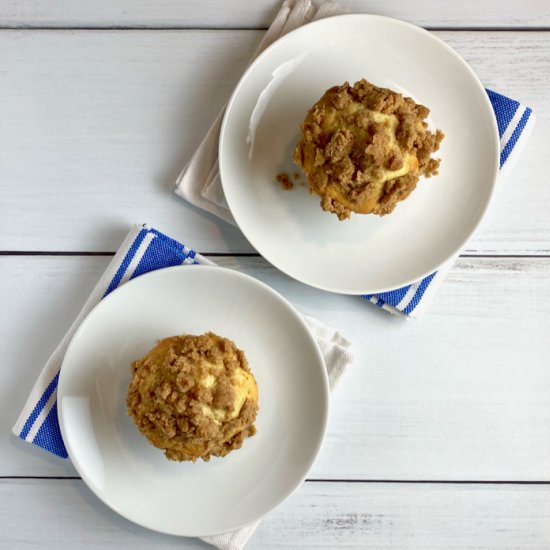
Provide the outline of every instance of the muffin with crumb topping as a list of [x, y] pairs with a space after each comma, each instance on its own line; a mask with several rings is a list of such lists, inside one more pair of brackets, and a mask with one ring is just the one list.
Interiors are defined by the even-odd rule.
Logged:
[[191, 335], [173, 336], [162, 340], [142, 358], [132, 363], [132, 376], [126, 401], [128, 412], [139, 430], [151, 444], [162, 450], [168, 459], [178, 461], [195, 461], [200, 458], [207, 462], [213, 456], [223, 457], [233, 450], [241, 447], [246, 438], [255, 434], [256, 430], [254, 424], [258, 409], [258, 388], [243, 351], [228, 339], [209, 332], [199, 336]]
[[430, 131], [426, 122], [430, 110], [411, 99], [391, 90], [378, 87], [363, 79], [352, 86], [348, 83], [328, 89], [309, 111], [301, 126], [301, 138], [294, 152], [294, 160], [305, 172], [311, 191], [321, 197], [321, 206], [323, 210], [336, 214], [340, 220], [348, 219], [352, 213], [385, 215], [393, 211], [397, 203], [407, 198], [415, 188], [421, 175], [429, 177], [438, 173], [440, 161], [430, 157], [439, 147], [444, 135], [440, 130]]

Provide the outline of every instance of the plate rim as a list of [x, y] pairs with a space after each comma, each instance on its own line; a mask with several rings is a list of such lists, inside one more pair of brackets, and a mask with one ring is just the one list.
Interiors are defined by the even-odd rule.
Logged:
[[[349, 13], [340, 15], [335, 15], [310, 22], [289, 32], [273, 42], [250, 63], [236, 85], [225, 108], [220, 130], [218, 148], [218, 161], [220, 181], [229, 210], [237, 226], [249, 242], [268, 262], [291, 278], [314, 288], [338, 294], [347, 295], [379, 294], [389, 292], [421, 281], [428, 276], [435, 272], [461, 252], [470, 240], [485, 217], [494, 197], [500, 166], [500, 142], [497, 123], [492, 106], [484, 86], [472, 68], [456, 50], [432, 32], [417, 25], [396, 18], [380, 15], [360, 13]], [[354, 288], [341, 288], [323, 284], [315, 284], [297, 276], [281, 266], [278, 261], [273, 261], [272, 255], [265, 256], [255, 243], [254, 237], [250, 237], [249, 232], [245, 231], [231, 207], [231, 200], [227, 194], [222, 173], [224, 164], [224, 155], [223, 151], [228, 123], [234, 103], [241, 88], [259, 63], [274, 50], [281, 47], [284, 42], [299, 34], [308, 32], [314, 26], [320, 26], [336, 20], [342, 21], [357, 20], [381, 21], [399, 26], [408, 28], [426, 36], [435, 43], [442, 47], [460, 63], [471, 77], [479, 92], [479, 96], [488, 113], [492, 128], [493, 144], [492, 174], [490, 180], [488, 197], [477, 220], [461, 243], [446, 254], [445, 258], [436, 265], [424, 270], [419, 276], [410, 277], [397, 285], [358, 289]]]
[[[328, 373], [323, 355], [315, 338], [301, 314], [287, 299], [270, 286], [254, 277], [236, 270], [216, 265], [195, 264], [195, 265], [180, 265], [163, 268], [146, 273], [128, 281], [115, 289], [96, 304], [84, 318], [71, 338], [64, 355], [59, 374], [56, 399], [56, 406], [61, 435], [71, 463], [89, 490], [102, 502], [112, 510], [129, 521], [135, 524], [153, 531], [174, 536], [195, 537], [204, 537], [217, 535], [242, 528], [252, 522], [258, 521], [286, 501], [303, 483], [318, 457], [325, 439], [327, 430], [330, 406], [330, 389]], [[128, 285], [132, 287], [137, 286], [137, 282], [145, 278], [149, 279], [169, 271], [183, 271], [188, 270], [192, 267], [198, 269], [207, 269], [238, 278], [258, 286], [281, 302], [300, 324], [308, 338], [317, 357], [318, 361], [323, 399], [321, 415], [316, 415], [320, 424], [320, 435], [313, 452], [304, 471], [286, 494], [268, 507], [266, 511], [252, 519], [236, 525], [229, 530], [201, 532], [195, 531], [167, 530], [158, 528], [153, 525], [138, 521], [127, 514], [103, 494], [90, 478], [80, 462], [76, 460], [71, 442], [66, 429], [63, 408], [59, 405], [63, 398], [66, 376], [63, 368], [66, 358], [77, 344], [81, 334], [85, 331], [91, 317], [98, 310], [109, 305], [111, 296], [116, 295]]]

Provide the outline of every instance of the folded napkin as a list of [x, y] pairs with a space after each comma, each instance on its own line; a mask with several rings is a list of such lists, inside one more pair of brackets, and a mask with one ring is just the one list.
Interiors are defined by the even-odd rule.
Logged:
[[[218, 116], [200, 146], [180, 175], [176, 183], [175, 192], [194, 205], [200, 207], [232, 224], [236, 225], [226, 203], [218, 172], [218, 140], [223, 115], [223, 111]], [[486, 90], [494, 110], [500, 138], [500, 174], [498, 180], [500, 184], [520, 153], [535, 122], [535, 118], [531, 109], [514, 100], [492, 91]], [[374, 295], [364, 295], [363, 298], [390, 312], [417, 318], [423, 312], [458, 256], [457, 254], [432, 274], [417, 282], [398, 289]], [[314, 20], [347, 12], [345, 8], [333, 0], [322, 3], [319, 8], [315, 8], [309, 0], [285, 0], [280, 10], [254, 55], [253, 59], [275, 40], [302, 25]]]
[[[34, 444], [62, 458], [68, 458], [59, 427], [56, 403], [56, 393], [60, 369], [69, 342], [85, 317], [100, 300], [122, 284], [145, 273], [167, 267], [185, 264], [200, 264], [215, 265], [211, 261], [185, 246], [161, 233], [144, 225], [134, 227], [130, 232], [86, 302], [78, 316], [42, 370], [20, 415], [13, 429], [13, 433], [22, 439]], [[353, 361], [349, 350], [350, 342], [338, 332], [313, 318], [303, 315], [304, 320], [315, 337], [325, 362], [332, 391], [346, 368]], [[236, 531], [203, 539], [223, 550], [241, 549], [253, 532], [257, 522]]]

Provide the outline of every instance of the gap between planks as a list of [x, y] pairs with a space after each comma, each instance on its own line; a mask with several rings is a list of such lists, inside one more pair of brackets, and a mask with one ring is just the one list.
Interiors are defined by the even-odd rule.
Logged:
[[[0, 25], [0, 31], [80, 31], [267, 31], [268, 27], [256, 27], [252, 26], [246, 27], [230, 26], [226, 27], [204, 26], [170, 26], [156, 25], [141, 26], [137, 25], [133, 26], [60, 26], [42, 26]], [[550, 26], [468, 26], [460, 27], [438, 26], [429, 25], [421, 27], [429, 31], [439, 31], [465, 32], [469, 31], [490, 32], [541, 32], [550, 31]]]
[[[504, 481], [498, 480], [418, 480], [396, 479], [306, 479], [304, 483], [334, 483], [357, 484], [396, 484], [419, 485], [550, 485], [550, 481], [540, 480], [508, 480]], [[0, 480], [81, 480], [81, 476], [47, 476], [17, 475], [13, 476], [7, 475], [2, 475]]]

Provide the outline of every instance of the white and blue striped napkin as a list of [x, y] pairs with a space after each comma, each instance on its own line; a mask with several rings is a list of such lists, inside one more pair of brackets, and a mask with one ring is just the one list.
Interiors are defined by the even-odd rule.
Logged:
[[[56, 401], [56, 393], [60, 369], [68, 345], [76, 330], [83, 320], [98, 302], [124, 283], [141, 275], [158, 269], [185, 264], [201, 264], [214, 265], [210, 260], [156, 230], [144, 225], [138, 225], [131, 230], [65, 336], [49, 359], [39, 376], [23, 409], [13, 429], [13, 433], [22, 439], [40, 447], [62, 458], [69, 458], [59, 428]], [[349, 349], [351, 343], [337, 331], [310, 317], [302, 315], [311, 332], [315, 337], [325, 360], [331, 389], [335, 386], [345, 369], [353, 361]]]
[[[496, 117], [500, 140], [500, 171], [497, 183], [499, 187], [519, 155], [535, 122], [535, 117], [531, 109], [512, 99], [487, 89], [487, 93], [491, 102]], [[454, 264], [459, 255], [458, 253], [435, 272], [417, 282], [398, 289], [374, 295], [364, 295], [363, 297], [376, 305], [393, 313], [397, 313], [412, 317], [418, 317], [426, 308], [450, 269]]]

